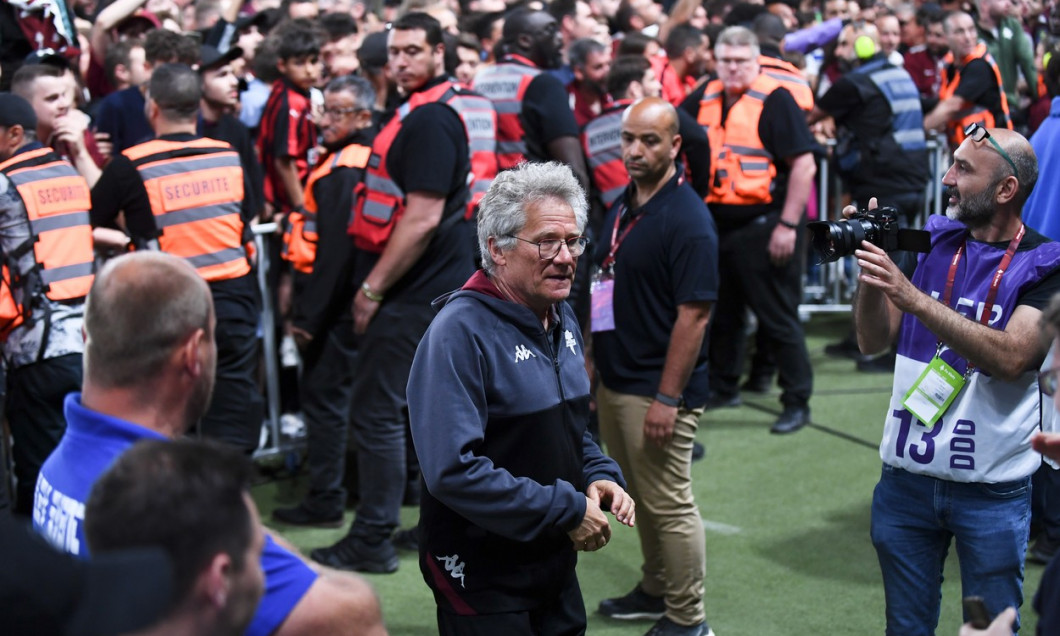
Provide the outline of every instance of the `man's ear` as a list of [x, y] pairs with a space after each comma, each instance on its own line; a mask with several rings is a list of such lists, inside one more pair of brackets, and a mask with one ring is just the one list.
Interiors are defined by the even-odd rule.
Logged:
[[488, 250], [494, 265], [506, 265], [506, 257], [504, 252], [497, 243], [496, 237], [489, 237], [488, 242]]
[[205, 329], [199, 328], [189, 336], [182, 347], [181, 356], [181, 362], [184, 369], [193, 377], [197, 377], [201, 376], [203, 372], [204, 358], [202, 351], [206, 344]]
[[1009, 176], [1002, 180], [996, 188], [995, 195], [996, 204], [1006, 204], [1013, 200], [1017, 195], [1019, 190], [1019, 184], [1018, 179], [1014, 176]]
[[219, 552], [210, 559], [207, 567], [199, 574], [197, 585], [206, 603], [218, 611], [227, 604], [233, 570], [233, 564], [230, 556], [223, 552]]

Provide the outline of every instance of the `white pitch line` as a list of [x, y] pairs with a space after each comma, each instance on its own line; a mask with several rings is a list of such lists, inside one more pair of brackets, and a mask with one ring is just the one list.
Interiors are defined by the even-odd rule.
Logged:
[[702, 519], [704, 530], [723, 535], [735, 535], [741, 533], [742, 529], [739, 527], [719, 522]]

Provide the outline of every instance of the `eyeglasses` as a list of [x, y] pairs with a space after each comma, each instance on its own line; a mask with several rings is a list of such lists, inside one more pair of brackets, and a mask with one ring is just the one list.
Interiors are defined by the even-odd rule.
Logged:
[[565, 244], [571, 256], [576, 258], [584, 253], [590, 241], [588, 237], [580, 236], [567, 239], [548, 239], [537, 242], [527, 240], [514, 235], [506, 235], [520, 241], [537, 246], [539, 254], [539, 258], [543, 260], [550, 260], [556, 258], [559, 254], [561, 249], [561, 245]]
[[1060, 367], [1053, 367], [1053, 368], [1039, 372], [1038, 379], [1041, 392], [1047, 396], [1053, 396], [1060, 387], [1060, 381], [1058, 381], [1058, 373], [1060, 373]]
[[1010, 156], [992, 137], [986, 128], [977, 123], [971, 123], [963, 130], [966, 137], [970, 138], [975, 142], [980, 143], [985, 140], [989, 142], [1002, 156], [1012, 168], [1015, 176], [1019, 180], [1019, 174], [1016, 165]]
[[322, 114], [334, 118], [339, 118], [363, 109], [355, 107], [350, 107], [348, 108], [325, 108], [322, 110]]

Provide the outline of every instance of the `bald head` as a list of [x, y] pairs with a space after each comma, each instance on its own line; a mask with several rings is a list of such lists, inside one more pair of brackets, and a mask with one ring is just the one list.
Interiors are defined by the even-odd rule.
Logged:
[[632, 120], [656, 128], [659, 132], [666, 131], [672, 136], [677, 135], [679, 129], [678, 116], [675, 108], [667, 101], [658, 97], [646, 97], [639, 100], [629, 107], [623, 114], [623, 125]]
[[673, 175], [675, 161], [681, 145], [677, 113], [673, 106], [661, 98], [647, 97], [633, 103], [623, 114], [621, 129], [621, 146], [624, 166], [640, 192], [653, 191]]
[[[1038, 162], [1033, 148], [1027, 139], [1017, 132], [1010, 129], [988, 129], [991, 136], [1011, 158], [1017, 169], [1017, 178], [1019, 182], [1019, 190], [1016, 197], [1015, 202], [1021, 209], [1034, 187], [1038, 179]], [[1011, 167], [1005, 159], [999, 156], [999, 168], [996, 178], [1001, 179], [1010, 172]]]
[[86, 338], [84, 360], [86, 382], [102, 388], [132, 388], [150, 385], [158, 376], [176, 348], [182, 345], [200, 329], [212, 340], [213, 303], [209, 287], [197, 272], [183, 259], [160, 252], [140, 251], [110, 260], [96, 276], [87, 300], [84, 323]]

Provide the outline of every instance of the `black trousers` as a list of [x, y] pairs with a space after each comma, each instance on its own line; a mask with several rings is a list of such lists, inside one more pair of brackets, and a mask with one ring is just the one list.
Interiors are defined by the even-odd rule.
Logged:
[[575, 571], [572, 569], [559, 594], [545, 601], [542, 605], [529, 611], [464, 616], [438, 610], [437, 619], [440, 636], [494, 636], [502, 634], [506, 636], [579, 636], [585, 633], [587, 622], [584, 603]]
[[32, 510], [35, 486], [41, 466], [60, 441], [66, 429], [63, 405], [66, 394], [80, 390], [82, 381], [82, 354], [77, 353], [48, 359], [7, 371], [8, 391], [6, 409], [12, 440], [13, 472], [16, 480], [14, 513], [28, 515]]
[[357, 356], [356, 340], [351, 319], [334, 324], [314, 340], [303, 352], [303, 370], [300, 398], [307, 428], [307, 461], [309, 476], [309, 491], [304, 503], [307, 508], [324, 516], [343, 513], [347, 498], [344, 480], [354, 376]]
[[211, 403], [199, 426], [201, 435], [222, 441], [248, 454], [257, 449], [264, 416], [264, 401], [255, 378], [258, 358], [257, 315], [244, 312], [221, 312], [221, 303], [216, 303], [219, 309], [215, 336], [217, 347], [216, 381]]
[[738, 228], [719, 231], [719, 260], [720, 286], [710, 333], [709, 363], [711, 390], [724, 395], [737, 394], [745, 353], [746, 308], [750, 307], [758, 318], [759, 340], [772, 354], [778, 366], [781, 401], [786, 407], [801, 407], [807, 404], [812, 392], [813, 376], [802, 326], [798, 318], [798, 306], [800, 299], [800, 255], [803, 241], [801, 235], [792, 258], [783, 266], [775, 266], [770, 261], [768, 250], [770, 237], [777, 223], [778, 215], [774, 214], [760, 217]]

